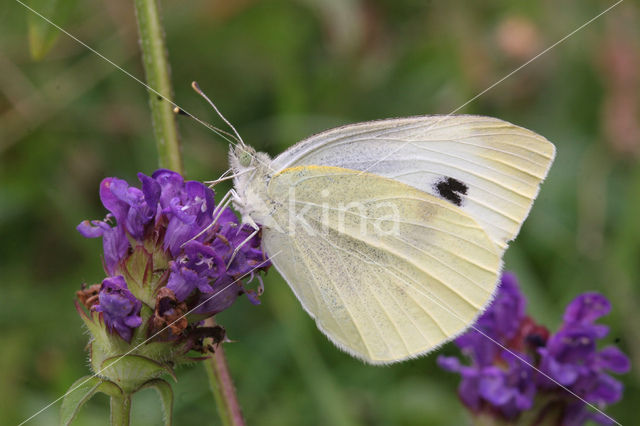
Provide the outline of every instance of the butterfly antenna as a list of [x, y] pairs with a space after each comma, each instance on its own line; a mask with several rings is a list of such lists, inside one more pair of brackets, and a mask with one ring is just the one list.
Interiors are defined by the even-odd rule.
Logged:
[[224, 117], [216, 106], [204, 93], [200, 88], [196, 81], [192, 81], [192, 88], [202, 97], [208, 102], [219, 116], [233, 131], [236, 137], [236, 140], [244, 146], [246, 145], [241, 137], [239, 133], [233, 125]]
[[208, 123], [201, 120], [187, 112], [178, 106], [177, 106], [173, 108], [173, 112], [177, 115], [182, 115], [192, 119], [208, 128], [228, 142], [233, 143], [233, 140], [237, 138], [232, 134], [228, 132], [218, 128]]

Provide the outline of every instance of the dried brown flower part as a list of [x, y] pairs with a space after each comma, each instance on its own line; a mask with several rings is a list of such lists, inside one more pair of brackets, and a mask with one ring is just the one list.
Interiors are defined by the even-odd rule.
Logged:
[[102, 284], [93, 284], [87, 288], [85, 283], [82, 289], [76, 292], [76, 296], [79, 302], [89, 310], [95, 305], [99, 303], [98, 296], [99, 292]]
[[166, 287], [161, 287], [158, 292], [156, 299], [155, 310], [153, 315], [150, 319], [149, 334], [152, 336], [161, 331], [160, 335], [158, 336], [159, 340], [172, 340], [181, 335], [188, 325], [187, 319], [185, 315], [187, 312], [187, 306], [185, 302], [179, 302], [172, 290]]

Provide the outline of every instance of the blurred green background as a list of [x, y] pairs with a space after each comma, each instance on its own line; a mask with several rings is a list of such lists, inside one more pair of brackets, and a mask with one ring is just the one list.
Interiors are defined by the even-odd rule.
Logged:
[[[198, 117], [221, 126], [214, 112], [188, 86], [196, 79], [251, 145], [274, 155], [316, 131], [347, 123], [389, 117], [450, 112], [614, 3], [605, 1], [496, 1], [482, 2], [402, 0], [162, 1], [176, 102]], [[16, 2], [7, 0], [0, 7], [0, 424], [16, 424], [63, 394], [76, 379], [88, 373], [85, 332], [72, 304], [78, 286], [103, 280], [99, 240], [85, 240], [73, 229], [81, 221], [105, 216], [98, 197], [98, 184], [104, 176], [117, 176], [135, 182], [136, 171], [150, 173], [157, 167], [146, 89], [62, 34], [45, 56], [49, 31]], [[640, 166], [640, 45], [637, 3], [628, 0], [463, 108], [460, 112], [495, 116], [539, 132], [557, 145], [557, 160], [519, 237], [506, 253], [505, 268], [517, 272], [529, 301], [528, 308], [538, 321], [555, 330], [567, 302], [581, 292], [597, 289], [613, 301], [613, 312], [603, 321], [612, 327], [605, 343], [617, 341], [636, 366], [640, 363]], [[225, 346], [247, 422], [253, 425], [458, 425], [469, 421], [455, 393], [459, 378], [436, 368], [436, 354], [389, 367], [369, 367], [340, 352], [317, 330], [274, 269], [268, 274], [262, 306], [254, 307], [243, 298], [217, 319], [236, 343]], [[55, 16], [63, 27], [134, 74], [143, 77], [131, 1], [77, 1]], [[179, 117], [187, 177], [201, 181], [216, 178], [227, 168], [226, 144], [197, 122]], [[179, 368], [174, 417], [176, 425], [219, 424], [202, 365]], [[625, 425], [637, 422], [640, 393], [640, 371], [636, 368], [624, 377], [625, 398], [607, 412]], [[134, 397], [134, 424], [158, 424], [161, 420], [155, 393], [149, 389]], [[108, 424], [108, 400], [104, 396], [93, 399], [80, 414], [77, 425]], [[59, 402], [28, 424], [56, 424]], [[31, 1], [46, 14], [48, 0]], [[456, 347], [447, 344], [440, 353], [457, 354]]]

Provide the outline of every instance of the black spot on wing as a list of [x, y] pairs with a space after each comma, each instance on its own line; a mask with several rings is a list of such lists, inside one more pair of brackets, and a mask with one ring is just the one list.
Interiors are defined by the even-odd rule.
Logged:
[[456, 179], [449, 177], [442, 177], [434, 186], [439, 195], [443, 198], [457, 206], [461, 206], [463, 200], [463, 196], [467, 194], [468, 188], [464, 183]]

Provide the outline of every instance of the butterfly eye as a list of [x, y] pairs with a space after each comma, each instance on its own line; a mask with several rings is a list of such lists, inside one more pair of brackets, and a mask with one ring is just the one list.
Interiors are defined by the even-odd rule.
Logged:
[[251, 153], [248, 152], [243, 150], [244, 151], [241, 151], [238, 157], [239, 164], [243, 167], [248, 167], [250, 166], [252, 161], [252, 157]]

